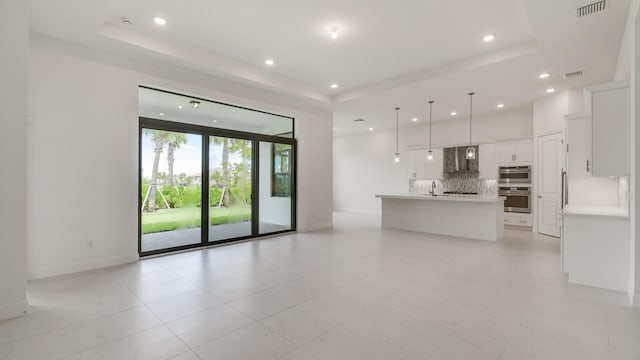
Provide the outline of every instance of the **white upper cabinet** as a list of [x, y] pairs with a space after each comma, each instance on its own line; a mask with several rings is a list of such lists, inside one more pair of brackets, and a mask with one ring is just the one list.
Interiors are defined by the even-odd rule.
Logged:
[[498, 168], [497, 161], [496, 144], [480, 144], [479, 147], [479, 179], [498, 179]]
[[519, 164], [527, 165], [532, 163], [533, 159], [533, 144], [531, 139], [525, 139], [527, 140], [514, 141], [497, 143], [495, 148], [497, 163], [501, 165], [507, 164], [508, 165], [521, 165]]
[[567, 122], [567, 138], [568, 150], [567, 155], [568, 167], [567, 172], [570, 180], [586, 178], [591, 176], [592, 160], [592, 146], [591, 141], [592, 137], [591, 120], [590, 116], [582, 114], [583, 115], [574, 115], [566, 116]]
[[406, 162], [406, 174], [408, 179], [416, 180], [419, 179], [437, 179], [442, 178], [443, 164], [443, 148], [433, 149], [433, 160], [429, 161], [427, 160], [428, 150], [409, 150], [404, 153], [404, 157]]
[[426, 162], [425, 167], [425, 179], [438, 179], [442, 178], [443, 168], [443, 148], [437, 149], [432, 149], [433, 160], [428, 160], [428, 151], [425, 151], [425, 157], [423, 158]]
[[423, 179], [425, 172], [425, 167], [424, 156], [426, 156], [426, 152], [422, 150], [410, 150], [401, 155], [401, 161], [406, 161], [406, 174], [407, 178], [412, 180], [419, 179]]
[[628, 158], [629, 150], [629, 114], [630, 110], [629, 99], [629, 87], [627, 82], [613, 82], [585, 89], [587, 108], [591, 113], [592, 155], [593, 164], [592, 175], [597, 177], [612, 176], [625, 176], [629, 174]]

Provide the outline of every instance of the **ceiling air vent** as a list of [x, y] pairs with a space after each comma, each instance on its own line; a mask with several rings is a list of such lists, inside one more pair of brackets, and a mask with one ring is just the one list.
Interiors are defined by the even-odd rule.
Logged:
[[568, 79], [582, 76], [584, 75], [583, 71], [579, 70], [580, 71], [576, 71], [568, 73], [567, 73], [563, 75], [564, 79]]
[[602, 0], [577, 8], [577, 17], [582, 17], [594, 14], [598, 12], [602, 11], [606, 9], [606, 0]]
[[365, 120], [361, 118], [357, 118], [359, 119], [355, 119], [352, 121], [357, 122], [364, 122]]

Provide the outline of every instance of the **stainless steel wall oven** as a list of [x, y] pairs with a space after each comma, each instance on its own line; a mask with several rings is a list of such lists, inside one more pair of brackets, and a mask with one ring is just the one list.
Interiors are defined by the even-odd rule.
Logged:
[[499, 186], [517, 184], [532, 184], [531, 166], [500, 166], [499, 169]]
[[516, 185], [509, 186], [499, 185], [499, 196], [505, 196], [506, 198], [504, 205], [504, 212], [521, 213], [531, 214], [531, 187], [529, 183], [529, 186], [514, 186]]

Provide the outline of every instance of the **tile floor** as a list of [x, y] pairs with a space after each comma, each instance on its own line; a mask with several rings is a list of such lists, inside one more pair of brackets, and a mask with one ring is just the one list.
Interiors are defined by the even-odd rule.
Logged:
[[29, 283], [29, 298], [34, 310], [30, 315], [0, 323], [0, 359], [124, 360], [129, 359], [225, 359], [343, 360], [508, 359], [640, 359], [640, 310], [628, 308], [626, 295], [567, 283], [559, 268], [559, 240], [520, 231], [506, 231], [507, 238], [497, 243], [440, 237], [399, 231], [381, 231], [376, 216], [358, 214], [336, 213], [334, 230], [285, 236], [145, 260], [136, 264]]

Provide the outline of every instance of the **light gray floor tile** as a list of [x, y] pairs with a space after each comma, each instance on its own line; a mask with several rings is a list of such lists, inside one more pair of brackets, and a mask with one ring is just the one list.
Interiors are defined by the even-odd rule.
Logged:
[[335, 229], [306, 233], [299, 233], [154, 258], [120, 266], [28, 283], [32, 314], [0, 322], [0, 359], [81, 359], [111, 359], [221, 359], [350, 360], [367, 359], [404, 360], [421, 359], [634, 359], [640, 359], [640, 310], [630, 308], [626, 294], [566, 283], [566, 276], [559, 272], [560, 240], [510, 228], [499, 242], [478, 241], [391, 230], [381, 230], [379, 216], [369, 214], [335, 213]]

